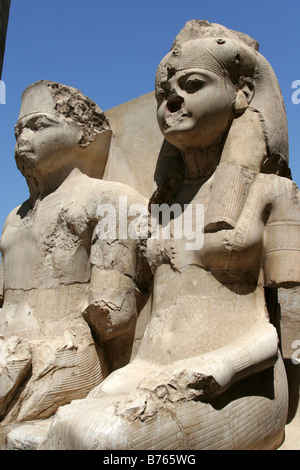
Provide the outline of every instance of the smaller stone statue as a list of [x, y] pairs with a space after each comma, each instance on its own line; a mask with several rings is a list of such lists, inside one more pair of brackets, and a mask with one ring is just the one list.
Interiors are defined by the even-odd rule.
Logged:
[[3, 263], [3, 304], [0, 317], [0, 369], [1, 373], [0, 410], [3, 424], [46, 418], [54, 414], [58, 407], [76, 398], [82, 398], [113, 370], [126, 364], [130, 358], [139, 294], [137, 265], [138, 253], [135, 240], [125, 234], [123, 240], [99, 237], [98, 224], [104, 214], [98, 209], [108, 204], [116, 209], [116, 224], [118, 225], [119, 196], [127, 198], [127, 205], [146, 202], [135, 190], [125, 185], [101, 180], [105, 166], [112, 132], [106, 117], [97, 105], [76, 89], [55, 82], [41, 81], [28, 87], [23, 94], [20, 115], [15, 127], [16, 137], [15, 159], [18, 167], [28, 182], [30, 198], [7, 217], [1, 239], [1, 251]]

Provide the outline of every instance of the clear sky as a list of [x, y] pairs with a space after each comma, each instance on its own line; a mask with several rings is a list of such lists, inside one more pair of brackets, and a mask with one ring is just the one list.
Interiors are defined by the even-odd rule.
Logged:
[[9, 212], [29, 197], [25, 180], [16, 167], [14, 159], [14, 126], [18, 116], [22, 91], [30, 84], [41, 79], [51, 80], [76, 87], [92, 99], [104, 110], [108, 109], [147, 93], [153, 90], [156, 67], [162, 58], [169, 50], [176, 35], [189, 19], [205, 19], [251, 35], [260, 43], [260, 51], [270, 62], [277, 76], [285, 102], [289, 127], [290, 147], [290, 162], [293, 178], [300, 188], [300, 104], [293, 104], [292, 95], [296, 90], [292, 88], [293, 81], [300, 80], [300, 0], [252, 0], [248, 1], [234, 0], [184, 0], [109, 0], [12, 0], [10, 14], [2, 78], [6, 86], [6, 104], [0, 104], [0, 153], [1, 159], [0, 182], [1, 203], [0, 208], [0, 231]]

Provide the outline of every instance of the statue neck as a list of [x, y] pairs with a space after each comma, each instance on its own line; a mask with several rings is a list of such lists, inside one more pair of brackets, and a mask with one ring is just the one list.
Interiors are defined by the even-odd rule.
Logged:
[[54, 171], [51, 173], [43, 174], [39, 171], [31, 172], [29, 176], [26, 176], [26, 180], [28, 185], [30, 196], [30, 200], [33, 207], [37, 200], [41, 200], [50, 194], [54, 192], [57, 188], [61, 186], [64, 181], [70, 176], [68, 175], [81, 171], [76, 168], [66, 168], [58, 171]]
[[219, 145], [203, 149], [189, 149], [183, 152], [182, 153], [182, 157], [185, 164], [185, 175], [187, 179], [197, 179], [212, 175], [216, 169], [219, 163], [221, 156], [221, 149]]

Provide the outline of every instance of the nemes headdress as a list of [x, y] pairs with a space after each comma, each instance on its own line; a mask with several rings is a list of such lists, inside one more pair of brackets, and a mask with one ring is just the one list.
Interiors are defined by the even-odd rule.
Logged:
[[213, 72], [232, 83], [236, 83], [241, 76], [254, 76], [256, 69], [256, 56], [248, 46], [240, 47], [232, 40], [223, 38], [206, 38], [202, 39], [194, 39], [177, 46], [165, 57], [159, 66], [157, 72], [157, 80], [162, 79], [164, 75], [168, 75], [174, 70], [178, 71], [190, 68], [199, 68], [206, 69]]
[[288, 162], [288, 136], [286, 114], [282, 96], [274, 71], [268, 62], [258, 51], [258, 43], [249, 36], [242, 33], [230, 30], [223, 26], [205, 21], [192, 20], [187, 23], [177, 36], [170, 51], [161, 62], [156, 72], [156, 82], [160, 81], [175, 71], [194, 67], [206, 69], [216, 74], [236, 85], [242, 77], [247, 77], [253, 80], [255, 87], [255, 94], [250, 106], [252, 110], [258, 112], [265, 137], [269, 161], [278, 163], [284, 161], [286, 166]]

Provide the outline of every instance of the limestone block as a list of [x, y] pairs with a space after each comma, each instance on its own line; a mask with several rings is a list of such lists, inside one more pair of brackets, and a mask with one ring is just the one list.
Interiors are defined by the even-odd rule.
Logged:
[[145, 197], [149, 198], [153, 190], [153, 176], [157, 159], [159, 154], [163, 139], [156, 121], [156, 105], [154, 93], [152, 92], [120, 105], [106, 111], [106, 115], [113, 133], [113, 141], [111, 145], [107, 163], [103, 178], [128, 184], [133, 187]]

